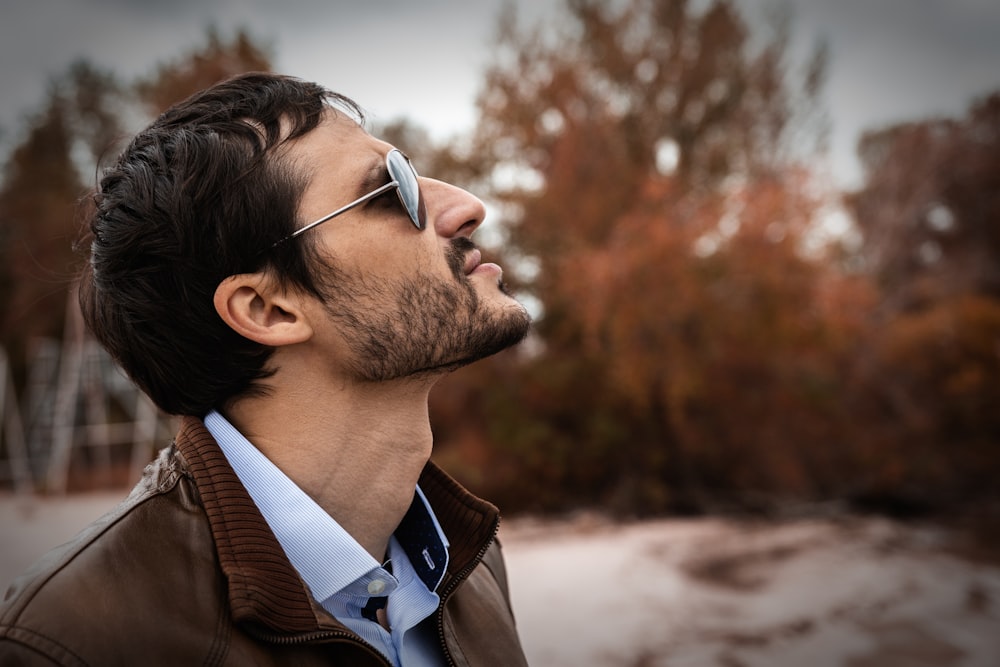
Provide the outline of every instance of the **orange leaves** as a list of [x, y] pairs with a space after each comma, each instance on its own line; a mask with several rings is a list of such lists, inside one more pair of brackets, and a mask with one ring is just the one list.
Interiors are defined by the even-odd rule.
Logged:
[[[809, 490], [812, 462], [795, 447], [801, 438], [832, 443], [840, 434], [833, 420], [843, 350], [824, 358], [828, 342], [847, 346], [833, 307], [841, 287], [818, 259], [806, 259], [801, 251], [819, 206], [806, 173], [784, 159], [801, 97], [784, 71], [785, 35], [779, 30], [772, 39], [750, 40], [750, 25], [732, 4], [631, 1], [614, 5], [581, 0], [570, 3], [561, 32], [518, 32], [507, 25], [499, 46], [505, 55], [490, 70], [481, 99], [483, 116], [476, 143], [509, 166], [528, 166], [541, 184], [529, 191], [499, 185], [494, 194], [511, 207], [510, 240], [515, 250], [537, 259], [540, 271], [522, 287], [543, 304], [537, 328], [541, 352], [527, 362], [521, 396], [532, 396], [524, 412], [506, 422], [511, 439], [540, 432], [561, 445], [530, 454], [548, 462], [547, 475], [567, 463], [566, 481], [593, 465], [606, 471], [598, 489], [611, 502], [638, 511], [635, 502], [689, 507], [699, 504], [704, 488], [728, 484], [802, 492]], [[566, 460], [559, 452], [567, 441], [579, 444], [578, 456]], [[815, 86], [823, 68], [818, 60], [811, 85]]]
[[226, 42], [212, 29], [207, 32], [207, 42], [204, 47], [194, 50], [172, 63], [161, 65], [155, 75], [140, 82], [137, 86], [139, 96], [152, 116], [157, 115], [171, 105], [198, 91], [226, 78], [246, 72], [271, 70], [270, 55], [243, 30], [238, 31], [231, 41]]
[[511, 249], [536, 259], [540, 270], [520, 286], [543, 305], [536, 333], [541, 340], [506, 399], [525, 408], [505, 411], [498, 449], [528, 476], [537, 474], [548, 488], [561, 483], [564, 497], [636, 511], [701, 506], [723, 496], [739, 502], [760, 496], [810, 498], [875, 496], [915, 503], [985, 493], [1000, 472], [998, 404], [1000, 397], [998, 239], [1000, 95], [985, 98], [962, 120], [910, 125], [871, 135], [862, 145], [869, 181], [849, 202], [865, 242], [860, 253], [815, 242], [831, 195], [813, 180], [811, 149], [822, 146], [822, 123], [812, 116], [824, 76], [826, 53], [819, 48], [807, 63], [802, 81], [790, 77], [787, 23], [761, 41], [731, 2], [628, 2], [611, 5], [581, 0], [570, 3], [562, 32], [505, 33], [504, 48], [516, 57], [497, 60], [487, 79], [477, 144], [510, 168], [529, 167], [535, 184], [530, 190], [498, 186], [493, 194], [508, 205]]
[[1000, 399], [1000, 303], [993, 299], [974, 295], [966, 295], [954, 300], [941, 303], [930, 309], [910, 314], [901, 314], [887, 322], [880, 342], [883, 356], [890, 367], [920, 379], [918, 385], [939, 393], [942, 401], [989, 403]]

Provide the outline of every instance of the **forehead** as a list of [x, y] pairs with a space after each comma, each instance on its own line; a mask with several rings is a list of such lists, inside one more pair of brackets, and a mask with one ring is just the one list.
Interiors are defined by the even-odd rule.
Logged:
[[288, 148], [287, 157], [297, 171], [304, 175], [306, 184], [299, 210], [307, 213], [317, 205], [321, 215], [326, 212], [321, 210], [332, 204], [338, 205], [356, 197], [356, 192], [363, 182], [372, 180], [372, 172], [383, 168], [385, 154], [391, 149], [390, 145], [374, 137], [354, 120], [342, 113], [330, 110], [325, 113], [323, 120], [314, 130], [292, 142]]

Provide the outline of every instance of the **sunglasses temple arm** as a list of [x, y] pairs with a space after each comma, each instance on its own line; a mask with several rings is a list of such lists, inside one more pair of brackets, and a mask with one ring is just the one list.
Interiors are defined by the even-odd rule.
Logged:
[[323, 217], [300, 228], [287, 237], [287, 239], [293, 238], [298, 236], [318, 225], [346, 212], [387, 191], [400, 185], [397, 180], [393, 180], [388, 183]]

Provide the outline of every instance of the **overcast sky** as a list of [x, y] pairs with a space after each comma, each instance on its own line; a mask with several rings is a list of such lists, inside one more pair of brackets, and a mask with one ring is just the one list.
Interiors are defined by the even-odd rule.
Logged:
[[[271, 45], [278, 70], [320, 82], [359, 101], [379, 120], [407, 115], [440, 137], [472, 126], [475, 100], [501, 0], [174, 0], [166, 3], [143, 0], [6, 0], [0, 20], [0, 142], [4, 156], [20, 134], [23, 116], [40, 106], [48, 80], [81, 56], [130, 78], [151, 72], [154, 65], [203, 44], [206, 25], [214, 24], [227, 39], [237, 25], [246, 27], [255, 38]], [[959, 115], [972, 98], [1000, 88], [1000, 3], [995, 0], [785, 0], [794, 10], [793, 32], [798, 45], [808, 46], [820, 38], [828, 40], [832, 59], [826, 99], [833, 127], [831, 155], [834, 174], [843, 185], [854, 185], [859, 177], [854, 149], [861, 130], [936, 114]], [[524, 18], [553, 15], [563, 0], [514, 0]], [[743, 0], [737, 4], [754, 11], [771, 0]]]

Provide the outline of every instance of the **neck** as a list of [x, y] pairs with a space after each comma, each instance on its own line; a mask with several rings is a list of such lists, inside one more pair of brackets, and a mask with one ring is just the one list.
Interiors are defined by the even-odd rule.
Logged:
[[269, 396], [243, 399], [225, 410], [226, 417], [255, 446], [350, 533], [376, 560], [383, 561], [389, 539], [412, 502], [416, 482], [431, 454], [432, 438], [428, 412], [429, 382], [403, 381], [362, 385], [345, 383], [319, 390], [300, 384], [283, 385], [282, 378], [275, 377]]

